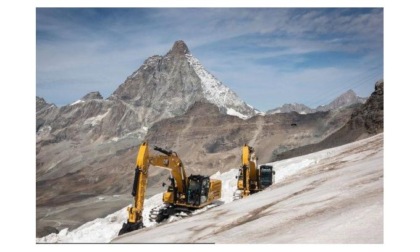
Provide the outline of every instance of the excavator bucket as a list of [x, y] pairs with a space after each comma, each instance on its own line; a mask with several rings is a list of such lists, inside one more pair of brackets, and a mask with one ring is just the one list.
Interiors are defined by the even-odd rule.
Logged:
[[131, 222], [124, 223], [121, 229], [118, 234], [118, 236], [122, 235], [126, 233], [134, 231], [140, 229], [144, 227], [143, 223], [140, 221], [136, 223], [129, 223]]

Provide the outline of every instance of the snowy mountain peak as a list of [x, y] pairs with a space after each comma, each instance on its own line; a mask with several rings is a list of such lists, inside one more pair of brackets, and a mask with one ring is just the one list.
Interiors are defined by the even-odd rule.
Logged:
[[336, 98], [331, 102], [327, 105], [321, 106], [319, 106], [315, 109], [318, 111], [326, 111], [336, 109], [347, 106], [357, 103], [363, 103], [367, 99], [358, 97], [354, 91], [350, 89]]
[[[232, 115], [238, 116], [244, 119], [249, 118], [259, 112], [240, 99], [234, 92], [220, 82], [203, 67], [197, 59], [193, 57], [184, 41], [180, 40], [175, 42], [173, 46], [165, 56], [160, 56], [156, 55], [146, 59], [143, 65], [131, 75], [117, 89], [112, 95], [110, 99], [122, 100], [134, 107], [143, 107], [143, 115], [138, 115], [142, 120], [151, 123], [154, 121], [182, 114], [190, 106], [197, 101], [205, 99], [218, 106], [221, 112]], [[147, 110], [154, 111], [148, 114]]]
[[168, 53], [167, 55], [184, 55], [190, 53], [190, 52], [187, 46], [184, 41], [180, 40], [179, 40], [175, 42], [172, 48]]
[[293, 103], [294, 104], [286, 103], [280, 107], [270, 110], [269, 110], [265, 113], [269, 114], [284, 113], [296, 112], [300, 114], [306, 114], [315, 112], [314, 110], [310, 108], [303, 104]]

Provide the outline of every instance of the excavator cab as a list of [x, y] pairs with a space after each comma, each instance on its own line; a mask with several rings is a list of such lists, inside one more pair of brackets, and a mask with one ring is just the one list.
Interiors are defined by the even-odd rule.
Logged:
[[194, 175], [190, 175], [188, 179], [188, 186], [189, 184], [187, 191], [187, 204], [197, 206], [207, 202], [210, 184], [210, 180], [208, 176]]
[[261, 165], [260, 168], [260, 188], [263, 189], [267, 188], [268, 187], [273, 184], [274, 180], [275, 171], [273, 171], [273, 166], [265, 165]]

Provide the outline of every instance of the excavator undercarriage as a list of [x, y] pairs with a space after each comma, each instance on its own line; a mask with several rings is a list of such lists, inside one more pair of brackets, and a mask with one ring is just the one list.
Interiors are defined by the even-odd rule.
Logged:
[[[186, 195], [186, 202], [177, 204], [165, 204], [154, 208], [150, 211], [149, 216], [150, 221], [159, 223], [173, 215], [178, 216], [189, 216], [193, 211], [204, 207], [208, 205], [213, 202], [208, 200], [209, 191], [211, 182], [209, 176], [195, 175], [190, 175], [188, 178], [188, 187]], [[177, 188], [173, 186], [173, 179], [171, 179], [171, 184], [169, 187], [168, 191], [173, 193], [173, 188]]]

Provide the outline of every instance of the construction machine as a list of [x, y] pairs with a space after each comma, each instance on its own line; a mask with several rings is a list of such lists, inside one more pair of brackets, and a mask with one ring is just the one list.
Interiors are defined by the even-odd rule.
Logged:
[[254, 148], [245, 144], [242, 148], [242, 153], [241, 158], [242, 164], [239, 170], [239, 173], [237, 177], [237, 190], [235, 191], [233, 196], [235, 200], [248, 196], [252, 194], [260, 191], [271, 185], [274, 181], [275, 170], [273, 172], [273, 167], [269, 165], [261, 165], [258, 169], [257, 161], [258, 159], [255, 152]]
[[128, 207], [128, 218], [126, 223], [124, 223], [119, 233], [119, 235], [139, 229], [144, 227], [142, 215], [147, 186], [148, 171], [150, 165], [159, 168], [169, 170], [171, 174], [170, 179], [171, 182], [166, 192], [163, 193], [163, 205], [151, 210], [149, 218], [152, 221], [160, 222], [172, 215], [182, 213], [190, 213], [195, 210], [205, 207], [221, 197], [221, 180], [211, 179], [207, 176], [199, 175], [190, 175], [188, 178], [183, 164], [176, 152], [170, 150], [166, 150], [155, 146], [154, 149], [162, 154], [149, 154], [149, 147], [147, 142], [143, 142], [140, 146], [137, 158], [132, 193], [134, 200], [133, 206]]

